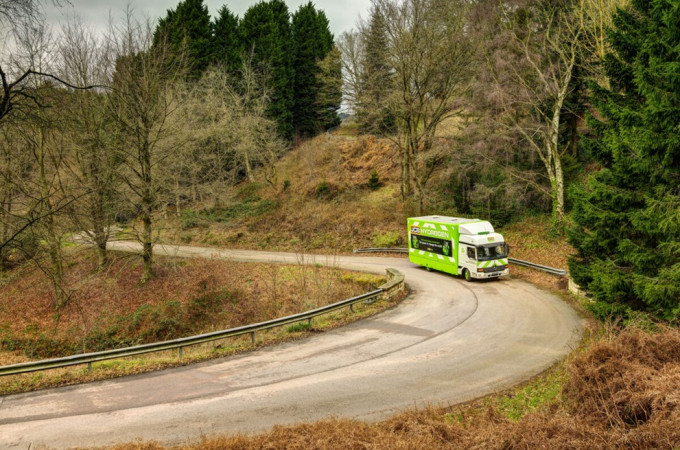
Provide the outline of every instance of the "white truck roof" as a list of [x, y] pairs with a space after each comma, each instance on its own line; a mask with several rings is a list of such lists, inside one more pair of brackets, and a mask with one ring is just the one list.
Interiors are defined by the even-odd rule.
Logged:
[[501, 243], [505, 242], [502, 235], [496, 232], [482, 235], [467, 235], [461, 233], [460, 238], [460, 242], [476, 246], [483, 245], [492, 245], [497, 243]]
[[433, 215], [431, 216], [425, 216], [412, 218], [412, 220], [417, 220], [425, 222], [432, 222], [444, 224], [459, 224], [459, 233], [469, 235], [490, 234], [495, 232], [493, 226], [487, 221], [482, 221], [478, 219], [463, 218]]

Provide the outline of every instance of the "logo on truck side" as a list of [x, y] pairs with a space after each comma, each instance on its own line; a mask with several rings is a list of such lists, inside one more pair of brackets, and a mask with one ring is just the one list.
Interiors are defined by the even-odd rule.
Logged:
[[415, 234], [434, 237], [442, 239], [449, 239], [449, 234], [445, 231], [441, 231], [424, 228], [422, 229], [418, 226], [411, 226], [411, 234]]

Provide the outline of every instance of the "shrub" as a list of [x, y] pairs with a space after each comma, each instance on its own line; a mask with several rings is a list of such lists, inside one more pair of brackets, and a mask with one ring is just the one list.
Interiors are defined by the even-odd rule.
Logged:
[[373, 170], [370, 175], [368, 182], [368, 188], [374, 191], [378, 189], [382, 186], [382, 183], [376, 170]]
[[331, 189], [329, 185], [326, 181], [322, 181], [322, 182], [318, 184], [315, 190], [315, 196], [319, 199], [326, 199], [330, 198], [331, 194]]
[[184, 230], [196, 227], [203, 225], [203, 220], [200, 212], [197, 212], [190, 209], [186, 209], [181, 212], [180, 218], [181, 228]]
[[286, 328], [286, 331], [290, 333], [307, 331], [311, 329], [311, 324], [307, 322], [301, 322], [290, 326]]
[[395, 231], [390, 231], [383, 233], [375, 233], [373, 236], [373, 246], [379, 248], [384, 248], [395, 247], [403, 244], [403, 240], [399, 232]]

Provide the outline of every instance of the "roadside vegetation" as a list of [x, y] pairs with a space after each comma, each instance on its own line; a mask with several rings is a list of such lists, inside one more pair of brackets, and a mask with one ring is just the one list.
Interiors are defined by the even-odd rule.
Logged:
[[[115, 253], [105, 270], [96, 271], [97, 263], [94, 257], [83, 257], [65, 271], [64, 280], [71, 288], [68, 292], [69, 306], [61, 310], [58, 316], [51, 314], [50, 286], [38, 271], [26, 269], [15, 272], [0, 285], [0, 364], [4, 365], [31, 360], [52, 358], [150, 343], [256, 323], [309, 310], [372, 290], [384, 282], [384, 277], [349, 272], [335, 268], [331, 257], [323, 258], [323, 264], [310, 261], [296, 265], [257, 264], [218, 260], [159, 258], [154, 279], [140, 286], [137, 276], [143, 269], [137, 258]], [[175, 351], [94, 364], [91, 373], [86, 366], [1, 378], [0, 389], [2, 394], [142, 372], [219, 357], [254, 348], [249, 336], [242, 339], [232, 338], [185, 349], [180, 359]], [[314, 319], [310, 326], [300, 328], [290, 327], [258, 334], [255, 347], [335, 326], [364, 317], [392, 305], [392, 301], [358, 306], [356, 314], [339, 311]]]

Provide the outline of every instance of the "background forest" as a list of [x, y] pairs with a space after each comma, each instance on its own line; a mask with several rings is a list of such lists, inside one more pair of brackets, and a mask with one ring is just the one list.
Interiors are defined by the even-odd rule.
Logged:
[[[144, 244], [142, 284], [153, 276], [153, 249], [159, 220], [210, 204], [213, 212], [224, 206], [232, 187], [263, 183], [278, 195], [285, 195], [291, 181], [278, 175], [280, 158], [340, 124], [340, 109], [347, 118], [338, 132], [375, 136], [397, 166], [398, 193], [405, 214], [449, 213], [490, 219], [497, 226], [522, 220], [528, 214], [545, 214], [555, 235], [567, 234], [576, 252], [570, 263], [571, 275], [600, 302], [599, 314], [631, 316], [633, 310], [646, 310], [666, 319], [678, 318], [680, 286], [680, 149], [678, 123], [679, 7], [672, 0], [373, 0], [370, 15], [340, 37], [330, 34], [327, 15], [309, 2], [292, 13], [282, 0], [261, 1], [238, 18], [224, 5], [212, 19], [202, 0], [184, 0], [157, 21], [141, 22], [130, 13], [99, 36], [74, 19], [59, 30], [49, 30], [41, 16], [39, 1], [0, 2], [0, 20], [6, 43], [0, 67], [3, 88], [0, 103], [0, 270], [8, 271], [21, 264], [36, 264], [52, 282], [56, 311], [69, 300], [62, 283], [73, 233], [86, 233], [96, 245], [100, 269], [107, 265], [106, 243], [115, 223]], [[314, 195], [336, 201], [333, 185], [318, 183]], [[368, 184], [378, 188], [391, 174], [375, 172]], [[275, 201], [263, 206], [266, 214], [277, 207]]]

